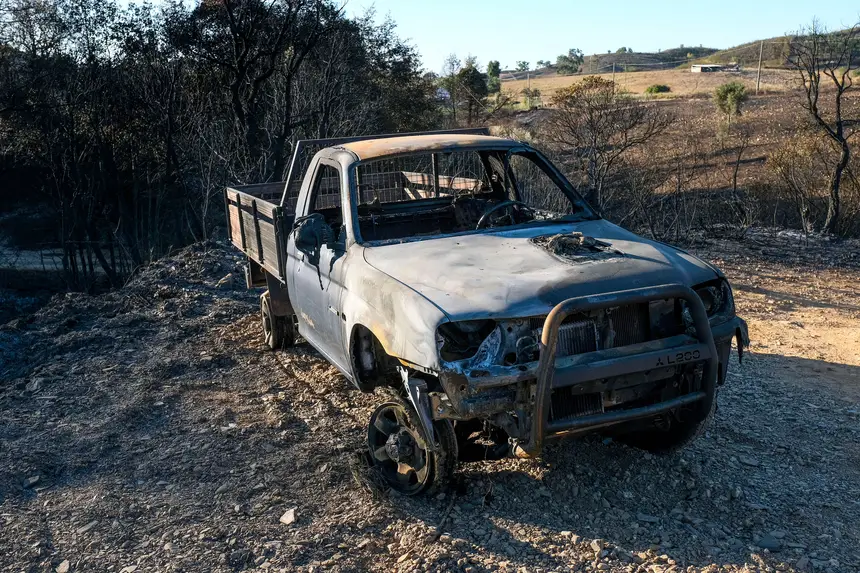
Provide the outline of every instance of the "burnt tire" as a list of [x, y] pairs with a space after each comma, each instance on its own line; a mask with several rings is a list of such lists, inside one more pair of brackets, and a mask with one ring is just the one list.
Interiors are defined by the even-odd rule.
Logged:
[[294, 345], [295, 341], [295, 330], [292, 316], [274, 316], [272, 309], [271, 301], [268, 291], [261, 296], [261, 315], [264, 341], [267, 347], [272, 350], [276, 350]]
[[683, 449], [700, 437], [706, 430], [715, 415], [717, 401], [715, 396], [710, 408], [705, 417], [697, 416], [693, 410], [685, 409], [671, 413], [668, 417], [656, 419], [651, 426], [619, 435], [617, 439], [623, 443], [659, 455], [670, 455]]
[[453, 426], [448, 420], [434, 421], [434, 428], [439, 446], [434, 452], [426, 448], [427, 441], [416, 412], [411, 403], [399, 398], [392, 397], [375, 409], [371, 416], [367, 434], [367, 442], [371, 463], [390, 488], [404, 495], [415, 495], [446, 490], [449, 486], [456, 468], [458, 455], [457, 440]]

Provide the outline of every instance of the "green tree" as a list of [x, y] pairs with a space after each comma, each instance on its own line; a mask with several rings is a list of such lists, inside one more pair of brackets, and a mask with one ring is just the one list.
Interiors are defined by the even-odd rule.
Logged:
[[564, 54], [558, 56], [556, 63], [558, 73], [562, 75], [571, 75], [580, 71], [584, 58], [582, 51], [578, 49], [570, 49], [566, 55]]
[[626, 47], [622, 47], [618, 49], [617, 48], [616, 53], [620, 54], [627, 53], [627, 49]]
[[530, 68], [530, 63], [527, 61], [517, 61], [516, 67], [517, 71], [528, 71]]
[[500, 74], [501, 70], [499, 61], [491, 60], [487, 66], [487, 85], [489, 93], [498, 93], [501, 88]]
[[724, 114], [729, 122], [733, 116], [740, 116], [743, 103], [747, 100], [748, 96], [745, 86], [741, 82], [733, 81], [717, 87], [714, 93], [714, 102], [719, 111]]
[[480, 111], [485, 108], [485, 101], [489, 92], [488, 87], [487, 76], [480, 72], [476, 59], [473, 57], [468, 57], [464, 65], [457, 74], [457, 82], [463, 94], [464, 108], [465, 106], [467, 125], [472, 125], [478, 117]]

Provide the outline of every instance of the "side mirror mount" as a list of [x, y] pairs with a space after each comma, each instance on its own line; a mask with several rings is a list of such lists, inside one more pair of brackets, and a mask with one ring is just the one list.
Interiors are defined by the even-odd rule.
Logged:
[[307, 256], [312, 265], [319, 265], [320, 251], [323, 245], [329, 245], [332, 241], [332, 233], [322, 214], [314, 213], [313, 214], [297, 219], [294, 225], [293, 231], [296, 248]]

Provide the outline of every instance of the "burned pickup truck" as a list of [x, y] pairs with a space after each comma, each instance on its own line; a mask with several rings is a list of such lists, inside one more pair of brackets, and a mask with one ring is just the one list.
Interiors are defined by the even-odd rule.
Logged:
[[714, 412], [718, 387], [725, 382], [733, 337], [741, 354], [748, 342], [746, 324], [736, 316], [731, 287], [719, 270], [684, 251], [640, 237], [601, 218], [545, 156], [530, 145], [473, 131], [461, 131], [298, 142], [286, 182], [229, 188], [225, 192], [230, 239], [248, 255], [247, 286], [267, 288], [260, 298], [264, 339], [274, 349], [294, 344], [299, 334], [362, 391], [390, 390], [369, 421], [367, 436], [369, 457], [393, 488], [411, 495], [445, 483], [461, 454], [478, 451], [488, 457], [539, 455], [547, 439], [600, 431], [648, 451], [667, 452], [684, 446], [699, 434]]

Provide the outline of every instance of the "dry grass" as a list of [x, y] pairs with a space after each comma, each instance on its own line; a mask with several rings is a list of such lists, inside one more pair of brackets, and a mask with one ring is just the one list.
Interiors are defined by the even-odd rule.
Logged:
[[[711, 94], [717, 86], [732, 81], [739, 81], [745, 84], [750, 90], [754, 90], [756, 81], [756, 70], [745, 70], [735, 73], [693, 73], [688, 70], [673, 69], [652, 71], [619, 73], [615, 74], [615, 80], [620, 87], [635, 94], [643, 94], [648, 86], [655, 84], [669, 85], [671, 92], [665, 96], [687, 96]], [[762, 74], [761, 89], [766, 92], [781, 93], [790, 89], [795, 78], [794, 72], [787, 70], [763, 70]], [[570, 76], [548, 75], [531, 79], [531, 88], [540, 90], [546, 101], [558, 89], [581, 81], [584, 76]], [[524, 80], [509, 80], [502, 83], [502, 90], [518, 93], [529, 84]], [[597, 74], [606, 79], [612, 79], [612, 74]]]

